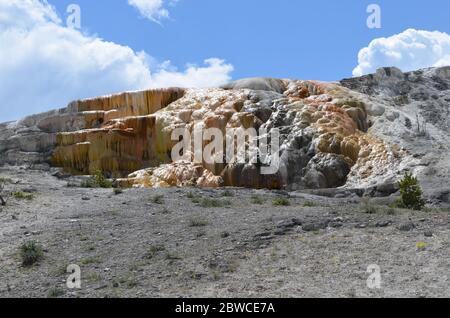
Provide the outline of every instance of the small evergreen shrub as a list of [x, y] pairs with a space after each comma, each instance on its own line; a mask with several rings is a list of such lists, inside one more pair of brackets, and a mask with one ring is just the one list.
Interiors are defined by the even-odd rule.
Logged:
[[397, 203], [399, 207], [404, 208], [416, 210], [422, 210], [425, 206], [425, 202], [422, 195], [423, 195], [422, 190], [419, 184], [418, 179], [411, 174], [407, 172], [404, 177], [399, 183], [401, 198]]

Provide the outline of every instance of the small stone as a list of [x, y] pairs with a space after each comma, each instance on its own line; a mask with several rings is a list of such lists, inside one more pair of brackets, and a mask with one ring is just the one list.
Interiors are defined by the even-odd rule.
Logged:
[[401, 224], [398, 228], [400, 231], [407, 232], [412, 231], [416, 227], [414, 223], [410, 222], [405, 223]]
[[391, 225], [391, 221], [380, 221], [376, 223], [376, 227], [381, 228], [387, 227]]
[[433, 237], [433, 233], [430, 231], [426, 231], [424, 234], [425, 237], [429, 237], [429, 238]]
[[28, 188], [24, 188], [23, 187], [22, 192], [27, 193], [36, 193], [37, 191], [38, 190], [33, 187], [26, 187]]
[[335, 228], [339, 228], [343, 227], [343, 223], [341, 222], [334, 221], [330, 223], [330, 227]]
[[105, 289], [109, 286], [105, 284], [104, 285], [100, 285], [94, 288], [94, 290], [100, 290]]
[[301, 226], [303, 223], [303, 221], [297, 218], [293, 218], [292, 221], [296, 226]]
[[262, 232], [257, 234], [256, 233], [255, 238], [262, 238], [271, 236], [272, 233], [270, 232]]
[[279, 222], [278, 222], [276, 226], [281, 229], [289, 229], [295, 227], [297, 224], [292, 220], [283, 220]]
[[83, 196], [82, 199], [83, 201], [87, 201], [91, 200], [89, 197], [85, 196]]
[[71, 175], [67, 173], [65, 173], [61, 171], [57, 171], [57, 172], [52, 174], [52, 176], [53, 176], [59, 179], [66, 179], [71, 177]]
[[367, 224], [363, 223], [359, 224], [358, 224], [354, 227], [357, 229], [365, 229], [369, 226]]
[[278, 229], [274, 231], [274, 235], [278, 236], [282, 236], [288, 233], [286, 232], [289, 232], [289, 229], [287, 228], [282, 228]]
[[330, 222], [309, 222], [311, 223], [307, 223], [302, 226], [303, 231], [310, 232], [326, 229], [329, 223]]
[[230, 234], [229, 232], [222, 232], [220, 236], [222, 237], [220, 238], [227, 238], [231, 235]]

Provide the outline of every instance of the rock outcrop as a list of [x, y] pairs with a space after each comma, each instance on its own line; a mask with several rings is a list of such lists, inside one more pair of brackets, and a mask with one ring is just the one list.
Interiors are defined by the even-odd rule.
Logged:
[[[450, 108], [450, 68], [429, 69], [405, 74], [394, 68], [383, 68], [373, 75], [344, 80], [339, 83], [262, 78], [244, 79], [219, 88], [205, 89], [185, 89], [173, 88], [120, 94], [73, 102], [67, 108], [29, 117], [19, 121], [0, 125], [0, 164], [22, 164], [33, 165], [45, 163], [62, 168], [73, 174], [91, 174], [99, 170], [111, 177], [118, 178], [120, 183], [131, 186], [164, 187], [194, 185], [204, 187], [233, 186], [259, 188], [315, 189], [340, 187], [367, 188], [395, 182], [406, 170], [413, 170], [433, 182], [450, 175], [448, 159], [437, 159], [449, 153]], [[181, 127], [194, 136], [196, 129], [214, 128], [225, 136], [230, 129], [253, 129], [269, 132], [278, 131], [280, 140], [279, 169], [270, 174], [260, 173], [266, 163], [256, 154], [258, 160], [241, 162], [235, 155], [230, 161], [213, 163], [203, 159], [199, 163], [194, 153], [184, 153], [183, 158], [174, 162], [171, 151], [180, 140], [172, 140], [172, 133]], [[248, 150], [262, 143], [262, 136], [253, 136], [246, 140]], [[437, 167], [444, 169], [439, 176], [433, 175], [431, 169]], [[202, 151], [210, 145], [211, 141], [201, 141]]]

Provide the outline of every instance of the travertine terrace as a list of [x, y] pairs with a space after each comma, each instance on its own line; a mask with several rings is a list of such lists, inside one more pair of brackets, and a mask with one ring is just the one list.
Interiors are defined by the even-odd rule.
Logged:
[[[422, 148], [428, 145], [434, 150], [448, 151], [447, 134], [441, 139], [442, 132], [448, 132], [448, 97], [449, 73], [448, 68], [430, 69], [404, 74], [395, 68], [383, 68], [373, 75], [335, 83], [259, 78], [240, 80], [220, 88], [200, 89], [172, 88], [126, 93], [72, 102], [67, 108], [30, 117], [0, 126], [0, 163], [19, 164], [48, 164], [62, 168], [73, 174], [91, 174], [99, 170], [109, 177], [118, 178], [123, 185], [157, 187], [192, 185], [208, 187], [232, 186], [258, 188], [316, 189], [341, 187], [366, 188], [395, 183], [405, 170], [416, 170], [420, 174], [427, 166], [420, 166], [420, 157], [414, 144], [419, 142]], [[172, 163], [171, 150], [178, 141], [170, 140], [174, 128], [185, 128], [190, 131], [199, 126], [205, 128], [217, 128], [224, 132], [228, 128], [266, 128], [267, 132], [276, 128], [281, 132], [280, 170], [272, 175], [260, 174], [261, 165], [230, 162], [223, 164], [195, 164], [190, 159]], [[426, 102], [433, 107], [442, 107], [443, 114], [432, 117]], [[432, 86], [432, 92], [425, 95], [421, 92], [424, 86]], [[426, 131], [420, 132], [421, 120], [426, 123]], [[433, 142], [440, 146], [432, 147]]]

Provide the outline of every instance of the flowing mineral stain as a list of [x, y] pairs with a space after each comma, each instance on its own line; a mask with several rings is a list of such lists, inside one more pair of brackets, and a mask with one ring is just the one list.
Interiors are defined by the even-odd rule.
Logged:
[[[303, 188], [324, 188], [344, 185], [349, 175], [359, 178], [367, 178], [374, 174], [381, 174], [397, 163], [392, 147], [368, 133], [369, 124], [365, 104], [358, 99], [354, 92], [337, 84], [294, 80], [274, 80], [282, 92], [267, 92], [270, 96], [266, 98], [271, 107], [262, 109], [256, 91], [245, 88], [184, 89], [174, 88], [127, 93], [73, 102], [68, 106], [72, 115], [82, 118], [83, 125], [77, 131], [61, 132], [57, 134], [57, 146], [52, 156], [52, 164], [75, 174], [91, 174], [98, 170], [118, 179], [121, 185], [155, 187], [163, 187], [193, 185], [205, 187], [238, 186], [257, 188], [281, 188], [294, 183]], [[209, 165], [205, 163], [196, 165], [191, 161], [172, 162], [170, 154], [175, 142], [171, 140], [172, 131], [177, 128], [185, 128], [192, 132], [196, 124], [208, 128], [219, 128], [224, 134], [227, 128], [277, 128], [282, 130], [282, 166], [277, 174], [269, 176], [260, 174], [258, 165], [233, 163]], [[295, 165], [296, 173], [292, 173], [291, 165]]]

